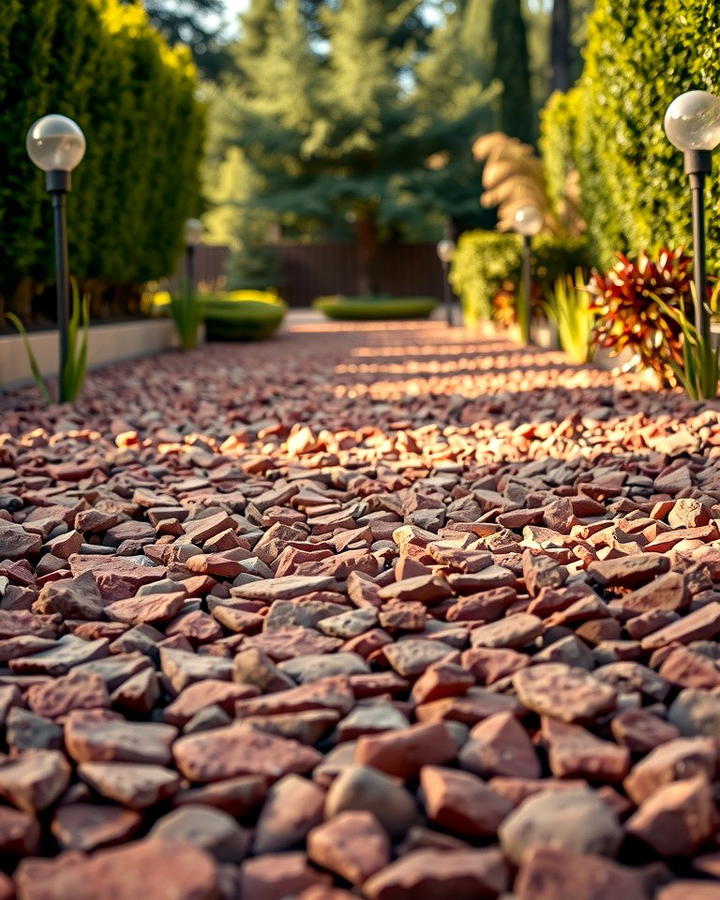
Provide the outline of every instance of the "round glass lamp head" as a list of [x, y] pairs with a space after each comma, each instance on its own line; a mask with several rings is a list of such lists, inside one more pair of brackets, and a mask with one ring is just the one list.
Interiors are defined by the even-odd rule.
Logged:
[[667, 110], [664, 121], [664, 126], [667, 137], [674, 146], [683, 151], [702, 150], [709, 151], [715, 149], [720, 143], [720, 98], [706, 91], [694, 90], [682, 94], [673, 100]]
[[449, 239], [444, 239], [438, 242], [436, 249], [438, 257], [442, 263], [448, 263], [452, 260], [456, 247], [455, 242]]
[[52, 114], [38, 119], [29, 129], [26, 140], [26, 147], [29, 157], [36, 166], [45, 172], [54, 171], [72, 172], [84, 157], [86, 146], [84, 134], [76, 122], [62, 115]]
[[542, 213], [536, 206], [530, 205], [519, 207], [514, 216], [514, 226], [516, 231], [520, 234], [526, 237], [531, 237], [537, 235], [542, 229], [544, 222], [544, 217]]
[[203, 232], [203, 226], [201, 221], [196, 218], [191, 218], [186, 221], [185, 228], [185, 240], [186, 246], [195, 247], [201, 243]]

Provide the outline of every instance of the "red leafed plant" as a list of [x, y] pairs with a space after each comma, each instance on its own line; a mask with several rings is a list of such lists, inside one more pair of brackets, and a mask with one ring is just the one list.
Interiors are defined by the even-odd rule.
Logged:
[[674, 385], [673, 364], [681, 364], [683, 359], [683, 342], [681, 326], [675, 317], [669, 315], [656, 298], [669, 307], [688, 314], [692, 307], [691, 269], [692, 259], [681, 251], [662, 248], [654, 259], [644, 250], [633, 260], [618, 252], [618, 260], [610, 271], [603, 275], [595, 271], [587, 285], [591, 296], [591, 308], [597, 315], [593, 340], [598, 346], [610, 349], [613, 357], [627, 348], [639, 357], [642, 365], [655, 371], [665, 384]]

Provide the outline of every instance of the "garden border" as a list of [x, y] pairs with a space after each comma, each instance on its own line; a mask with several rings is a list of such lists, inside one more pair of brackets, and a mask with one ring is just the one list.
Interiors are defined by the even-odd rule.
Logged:
[[[118, 361], [140, 357], [177, 347], [177, 340], [171, 319], [145, 319], [131, 322], [95, 325], [90, 327], [88, 346], [88, 368], [94, 368]], [[19, 335], [0, 336], [0, 388], [6, 389], [32, 383], [33, 379], [23, 341]], [[29, 333], [29, 339], [40, 369], [43, 375], [53, 375], [57, 372], [58, 360], [58, 334], [56, 329], [44, 332]]]

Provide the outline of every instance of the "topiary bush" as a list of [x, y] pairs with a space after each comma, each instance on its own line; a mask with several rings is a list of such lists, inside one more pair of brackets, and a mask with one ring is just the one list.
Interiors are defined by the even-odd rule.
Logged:
[[336, 295], [316, 298], [311, 305], [330, 319], [339, 320], [403, 320], [428, 318], [438, 305], [438, 300], [430, 297], [391, 297], [387, 296], [349, 297]]
[[207, 341], [248, 341], [263, 340], [272, 336], [282, 323], [288, 308], [284, 301], [272, 292], [254, 291], [237, 291], [207, 295], [202, 298]]
[[[615, 251], [637, 252], [644, 248], [656, 249], [662, 245], [681, 247], [688, 244], [691, 233], [690, 201], [681, 152], [671, 146], [663, 131], [663, 117], [672, 98], [689, 89], [706, 89], [717, 93], [720, 85], [720, 44], [716, 0], [669, 0], [660, 7], [657, 0], [598, 0], [589, 22], [585, 69], [579, 83], [565, 102], [553, 97], [543, 117], [546, 171], [552, 194], [556, 187], [563, 164], [557, 157], [568, 153], [578, 172], [582, 207], [588, 226], [589, 241], [603, 269], [613, 265]], [[720, 174], [717, 169], [709, 182], [708, 257], [711, 267], [720, 268]], [[565, 128], [567, 136], [558, 151], [557, 133]]]

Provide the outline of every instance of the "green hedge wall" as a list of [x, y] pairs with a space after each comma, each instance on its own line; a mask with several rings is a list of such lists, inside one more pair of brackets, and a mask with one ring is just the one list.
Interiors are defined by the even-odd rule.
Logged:
[[[452, 262], [450, 280], [453, 289], [460, 298], [466, 323], [472, 326], [493, 316], [493, 298], [507, 281], [515, 290], [521, 278], [522, 252], [522, 240], [518, 234], [493, 231], [475, 230], [461, 234]], [[584, 239], [543, 234], [532, 241], [531, 261], [533, 281], [542, 296], [546, 296], [559, 276], [573, 273], [577, 268], [590, 269], [589, 251]]]
[[25, 154], [25, 132], [36, 118], [53, 111], [73, 117], [84, 130], [88, 144], [86, 156], [74, 174], [68, 205], [71, 271], [84, 285], [96, 291], [110, 285], [137, 285], [173, 272], [182, 246], [183, 222], [198, 209], [198, 173], [204, 137], [204, 108], [196, 98], [196, 73], [186, 48], [170, 49], [149, 23], [141, 5], [124, 5], [117, 0], [4, 0], [0, 20], [0, 301], [28, 315], [32, 295], [54, 279], [49, 205], [43, 177]]
[[[663, 244], [689, 247], [691, 240], [690, 198], [681, 152], [670, 145], [664, 134], [663, 121], [666, 108], [675, 96], [690, 89], [705, 89], [720, 94], [720, 22], [716, 0], [598, 0], [590, 20], [585, 66], [580, 82], [565, 101], [553, 97], [543, 116], [542, 139], [548, 183], [556, 186], [567, 153], [579, 171], [583, 212], [588, 224], [589, 242], [601, 266], [611, 266], [616, 251], [652, 250]], [[714, 271], [720, 271], [720, 158], [708, 190], [709, 262]]]

